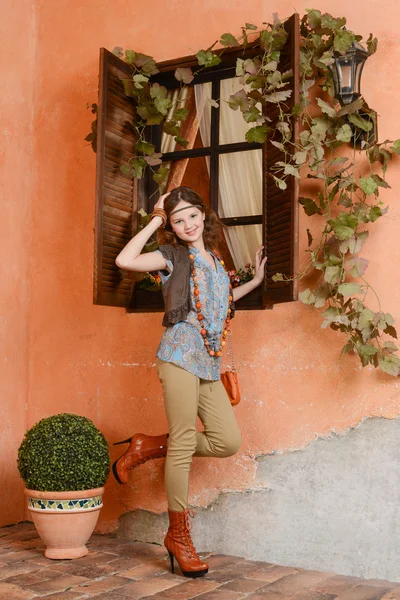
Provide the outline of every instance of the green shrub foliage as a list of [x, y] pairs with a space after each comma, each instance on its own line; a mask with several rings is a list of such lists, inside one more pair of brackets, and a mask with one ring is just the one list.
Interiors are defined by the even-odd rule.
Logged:
[[18, 468], [27, 488], [43, 491], [68, 491], [89, 489], [103, 486], [109, 473], [110, 467], [110, 461], [107, 443], [103, 435], [89, 419], [75, 414], [62, 413], [41, 420], [27, 431], [18, 451]]

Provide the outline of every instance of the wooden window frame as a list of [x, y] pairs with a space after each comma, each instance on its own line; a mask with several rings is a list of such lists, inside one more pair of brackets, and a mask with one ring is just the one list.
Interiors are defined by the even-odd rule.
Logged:
[[[293, 278], [297, 271], [298, 237], [298, 179], [288, 178], [288, 189], [284, 191], [278, 189], [268, 173], [269, 165], [283, 159], [282, 153], [268, 141], [263, 144], [242, 142], [220, 145], [214, 143], [219, 134], [219, 107], [211, 107], [211, 150], [201, 148], [189, 150], [180, 150], [164, 154], [163, 160], [204, 156], [210, 156], [210, 207], [218, 212], [218, 168], [219, 156], [224, 153], [262, 149], [263, 155], [263, 216], [241, 216], [221, 219], [226, 226], [261, 224], [263, 242], [268, 258], [266, 273], [263, 284], [238, 301], [237, 308], [246, 310], [270, 308], [276, 303], [297, 300], [297, 283]], [[118, 183], [116, 193], [126, 185], [132, 198], [130, 225], [124, 217], [122, 230], [118, 234], [115, 214], [111, 220], [112, 236], [106, 234], [105, 229], [107, 206], [111, 201], [107, 198], [108, 186], [112, 185], [106, 175], [107, 152], [103, 152], [107, 143], [107, 135], [112, 137], [117, 129], [110, 122], [108, 116], [114, 109], [124, 112], [131, 99], [116, 94], [115, 70], [121, 72], [125, 78], [131, 75], [131, 67], [104, 49], [100, 50], [99, 118], [97, 150], [96, 201], [94, 303], [126, 307], [127, 311], [150, 312], [163, 310], [161, 294], [135, 288], [132, 277], [118, 269], [111, 261], [114, 247], [116, 255], [137, 229], [137, 209], [152, 210], [156, 198], [148, 202], [149, 197], [156, 186], [149, 176], [137, 181], [121, 180], [123, 176], [114, 172]], [[207, 69], [194, 77], [193, 85], [212, 81], [212, 97], [219, 97], [217, 90], [220, 80], [235, 77], [236, 58], [251, 58], [259, 54], [259, 47], [251, 43], [245, 50], [236, 48], [220, 50], [222, 61], [218, 66]], [[288, 111], [299, 99], [299, 19], [296, 13], [285, 24], [289, 34], [287, 42], [281, 53], [280, 71], [292, 69], [293, 73], [290, 83], [292, 96], [287, 104]], [[156, 64], [160, 72], [150, 79], [170, 89], [178, 88], [174, 73], [177, 67], [197, 67], [197, 57], [189, 56]], [[128, 151], [129, 126], [119, 120], [122, 153], [119, 162], [133, 155], [135, 142], [132, 132]], [[161, 127], [149, 127], [151, 142], [159, 145], [161, 137]], [[271, 277], [277, 272], [283, 272], [292, 281], [274, 282]], [[272, 104], [265, 114], [276, 121], [276, 105]], [[298, 138], [298, 123], [293, 119], [293, 140]], [[109, 70], [114, 71], [112, 84]]]

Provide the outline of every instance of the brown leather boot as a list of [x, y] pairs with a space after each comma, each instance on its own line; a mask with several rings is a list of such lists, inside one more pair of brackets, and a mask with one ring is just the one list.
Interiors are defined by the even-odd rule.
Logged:
[[128, 482], [129, 474], [129, 470], [135, 468], [148, 460], [156, 458], [165, 457], [167, 452], [167, 442], [168, 434], [164, 434], [159, 436], [149, 436], [139, 433], [126, 440], [113, 444], [117, 445], [130, 442], [129, 448], [118, 460], [114, 462], [112, 469], [116, 480], [121, 484]]
[[187, 509], [182, 512], [172, 511], [168, 510], [169, 520], [169, 528], [164, 541], [164, 545], [168, 551], [171, 563], [171, 572], [174, 573], [174, 558], [175, 558], [184, 576], [194, 578], [204, 576], [208, 571], [208, 564], [200, 561], [193, 544], [190, 534], [190, 525], [189, 518], [194, 516], [194, 512]]

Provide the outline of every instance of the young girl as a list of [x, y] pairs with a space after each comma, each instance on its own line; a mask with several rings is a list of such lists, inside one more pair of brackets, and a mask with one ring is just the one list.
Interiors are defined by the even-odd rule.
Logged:
[[[184, 576], [198, 577], [208, 573], [208, 565], [200, 560], [193, 545], [190, 534], [188, 499], [189, 476], [192, 457], [226, 457], [235, 454], [240, 447], [241, 437], [230, 401], [220, 378], [220, 358], [228, 333], [229, 321], [234, 311], [234, 302], [262, 283], [266, 258], [261, 259], [262, 247], [256, 253], [254, 279], [233, 290], [222, 261], [216, 251], [220, 229], [219, 218], [204, 205], [200, 196], [188, 187], [178, 187], [158, 200], [148, 225], [133, 237], [117, 257], [116, 264], [121, 268], [140, 272], [160, 271], [165, 307], [163, 322], [165, 328], [157, 354], [157, 370], [162, 385], [169, 433], [161, 436], [147, 436], [139, 433], [124, 442], [130, 442], [129, 450], [113, 465], [113, 473], [120, 484], [128, 482], [128, 470], [136, 467], [149, 459], [166, 456], [165, 479], [168, 502], [169, 528], [164, 542], [169, 554], [173, 573], [175, 557]], [[162, 244], [156, 252], [141, 254], [143, 247], [156, 230]], [[204, 425], [203, 433], [196, 430], [197, 415]]]

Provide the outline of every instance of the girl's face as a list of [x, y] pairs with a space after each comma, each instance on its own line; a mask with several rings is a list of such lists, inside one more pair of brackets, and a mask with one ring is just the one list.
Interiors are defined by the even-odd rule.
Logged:
[[173, 232], [182, 240], [189, 243], [197, 242], [203, 236], [205, 215], [201, 210], [185, 201], [181, 200], [173, 210], [172, 212], [178, 211], [170, 217], [170, 222]]

